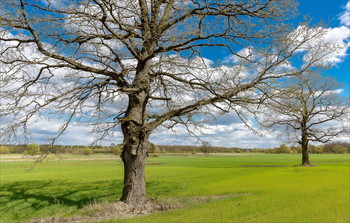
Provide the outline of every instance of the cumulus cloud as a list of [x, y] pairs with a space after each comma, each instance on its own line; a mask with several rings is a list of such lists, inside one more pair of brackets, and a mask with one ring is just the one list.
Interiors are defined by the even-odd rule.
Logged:
[[[60, 129], [64, 123], [64, 121], [59, 119], [53, 118], [48, 119], [41, 117], [36, 116], [28, 122], [28, 130], [30, 133], [31, 142], [32, 141], [36, 143], [43, 144], [51, 143], [51, 140], [59, 134]], [[73, 145], [89, 145], [95, 142], [98, 138], [97, 134], [93, 133], [92, 126], [80, 124], [82, 123], [72, 122], [62, 136], [57, 140], [56, 144]], [[112, 143], [118, 143], [122, 142], [122, 136], [121, 132], [117, 131], [105, 138], [102, 145], [109, 145]]]
[[343, 62], [344, 58], [347, 56], [347, 52], [350, 46], [350, 28], [343, 26], [331, 28], [324, 28], [320, 27], [314, 28], [309, 28], [303, 25], [301, 25], [291, 33], [289, 37], [296, 45], [301, 43], [300, 41], [306, 36], [315, 36], [308, 41], [302, 44], [299, 48], [297, 52], [305, 52], [303, 59], [306, 63], [315, 58], [323, 58], [318, 61], [321, 64], [334, 65]]
[[223, 62], [226, 63], [237, 63], [241, 62], [245, 60], [250, 60], [255, 58], [255, 55], [253, 47], [247, 47], [238, 51], [236, 54], [232, 54], [224, 58]]
[[338, 44], [339, 48], [339, 49], [331, 54], [327, 60], [329, 61], [327, 62], [333, 62], [338, 63], [343, 62], [343, 58], [347, 56], [347, 52], [350, 46], [349, 37], [350, 39], [350, 28], [343, 26], [340, 27], [330, 28], [327, 29], [327, 32], [324, 38], [325, 42], [328, 43], [333, 43]]
[[348, 1], [344, 8], [345, 8], [345, 11], [341, 13], [339, 17], [340, 23], [346, 26], [350, 26], [350, 1]]
[[[262, 129], [259, 130], [259, 135], [250, 130], [240, 119], [236, 114], [226, 114], [226, 115], [219, 117], [217, 121], [206, 123], [196, 127], [189, 127], [190, 131], [196, 135], [189, 135], [186, 127], [181, 125], [177, 125], [170, 131], [165, 128], [160, 128], [154, 131], [154, 132], [151, 136], [150, 141], [156, 144], [163, 145], [201, 145], [202, 141], [206, 141], [213, 146], [246, 148], [271, 148], [276, 147], [283, 143], [286, 139], [282, 138], [280, 132], [276, 131], [269, 131]], [[248, 120], [249, 126], [257, 129], [257, 126], [255, 125], [253, 120]]]

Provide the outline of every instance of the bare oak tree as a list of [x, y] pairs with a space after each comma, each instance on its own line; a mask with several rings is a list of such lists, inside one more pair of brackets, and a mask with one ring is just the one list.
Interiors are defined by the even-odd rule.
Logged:
[[[291, 0], [241, 0], [235, 1], [215, 0], [104, 0], [1, 0], [0, 5], [0, 67], [1, 106], [3, 119], [2, 138], [11, 140], [17, 135], [27, 134], [27, 124], [38, 118], [59, 118], [65, 121], [52, 143], [73, 123], [83, 123], [93, 126], [96, 133], [100, 133], [100, 141], [112, 134], [119, 125], [124, 136], [122, 158], [124, 165], [124, 186], [121, 200], [131, 204], [146, 202], [145, 177], [145, 160], [149, 144], [148, 140], [153, 130], [161, 126], [171, 128], [176, 125], [195, 125], [199, 117], [214, 116], [233, 111], [245, 118], [238, 107], [251, 103], [258, 103], [263, 100], [265, 86], [269, 81], [299, 74], [313, 66], [328, 53], [310, 54], [308, 62], [301, 70], [288, 66], [293, 57], [303, 57], [302, 53], [295, 54], [306, 43], [323, 35], [323, 29], [310, 30], [306, 26], [302, 26], [303, 31], [291, 32], [291, 28], [282, 22], [295, 12], [295, 3]], [[226, 50], [232, 54], [231, 64], [215, 63], [202, 56], [209, 48], [212, 52]], [[321, 46], [312, 49], [320, 52], [327, 52]]]
[[349, 133], [349, 114], [350, 116], [349, 100], [340, 96], [341, 86], [334, 79], [326, 77], [310, 71], [298, 76], [290, 78], [277, 89], [276, 89], [272, 98], [266, 101], [265, 107], [260, 114], [259, 121], [263, 126], [278, 129], [284, 128], [284, 131], [288, 136], [291, 141], [296, 141], [301, 145], [302, 151], [302, 166], [311, 166], [309, 159], [308, 150], [309, 142], [318, 142], [325, 143], [340, 135]]

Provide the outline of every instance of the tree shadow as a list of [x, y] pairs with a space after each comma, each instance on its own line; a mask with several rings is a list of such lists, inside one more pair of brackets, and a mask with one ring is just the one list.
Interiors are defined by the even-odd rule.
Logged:
[[1, 185], [0, 213], [10, 211], [16, 206], [25, 204], [25, 207], [36, 211], [46, 207], [55, 205], [74, 206], [78, 209], [97, 201], [106, 200], [118, 200], [121, 194], [121, 190], [122, 182], [114, 180], [112, 181], [88, 182], [83, 182], [79, 183], [75, 182], [51, 181], [24, 181]]
[[[65, 181], [61, 180], [47, 181], [44, 180], [20, 181], [7, 184], [0, 184], [0, 216], [5, 217], [0, 220], [9, 221], [21, 221], [44, 216], [49, 216], [55, 213], [60, 213], [66, 215], [77, 214], [80, 210], [89, 205], [101, 202], [115, 202], [119, 200], [122, 193], [123, 181], [114, 179], [113, 180], [103, 181]], [[152, 198], [156, 198], [170, 192], [170, 188], [157, 181], [148, 181], [147, 186], [148, 196]]]

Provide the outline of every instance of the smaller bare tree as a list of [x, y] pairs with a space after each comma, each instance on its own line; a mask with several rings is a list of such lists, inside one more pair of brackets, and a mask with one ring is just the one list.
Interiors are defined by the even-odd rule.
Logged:
[[206, 155], [210, 152], [210, 148], [211, 146], [209, 142], [207, 141], [202, 141], [202, 146], [201, 144], [200, 150]]
[[308, 151], [308, 146], [309, 142], [318, 142], [325, 143], [330, 141], [335, 137], [349, 132], [349, 123], [347, 119], [349, 118], [349, 101], [339, 95], [340, 87], [339, 83], [333, 79], [324, 77], [311, 71], [309, 71], [301, 75], [293, 77], [286, 82], [282, 83], [280, 87], [273, 92], [273, 97], [266, 101], [264, 109], [260, 109], [257, 116], [257, 120], [262, 126], [278, 130], [284, 128], [282, 132], [287, 133], [289, 140], [296, 141], [302, 146], [302, 166], [310, 166]]

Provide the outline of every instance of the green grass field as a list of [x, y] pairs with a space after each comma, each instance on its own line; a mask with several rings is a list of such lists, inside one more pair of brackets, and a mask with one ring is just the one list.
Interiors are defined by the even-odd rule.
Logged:
[[[283, 223], [288, 222], [324, 222], [328, 223], [349, 222], [350, 203], [349, 198], [350, 184], [349, 155], [329, 154], [310, 155], [311, 162], [318, 167], [291, 167], [300, 163], [300, 154], [241, 154], [237, 156], [164, 156], [148, 158], [146, 170], [148, 196], [169, 204], [178, 205], [178, 208], [165, 212], [125, 219], [109, 219], [101, 222], [247, 222]], [[2, 156], [0, 165], [1, 171], [0, 214], [1, 222], [24, 222], [42, 217], [57, 216], [68, 216], [85, 214], [84, 207], [97, 202], [112, 202], [118, 200], [121, 194], [123, 173], [121, 160], [59, 160], [49, 159], [30, 170], [34, 162], [21, 160], [8, 162], [3, 161], [12, 156]], [[96, 155], [92, 158], [103, 157]]]

